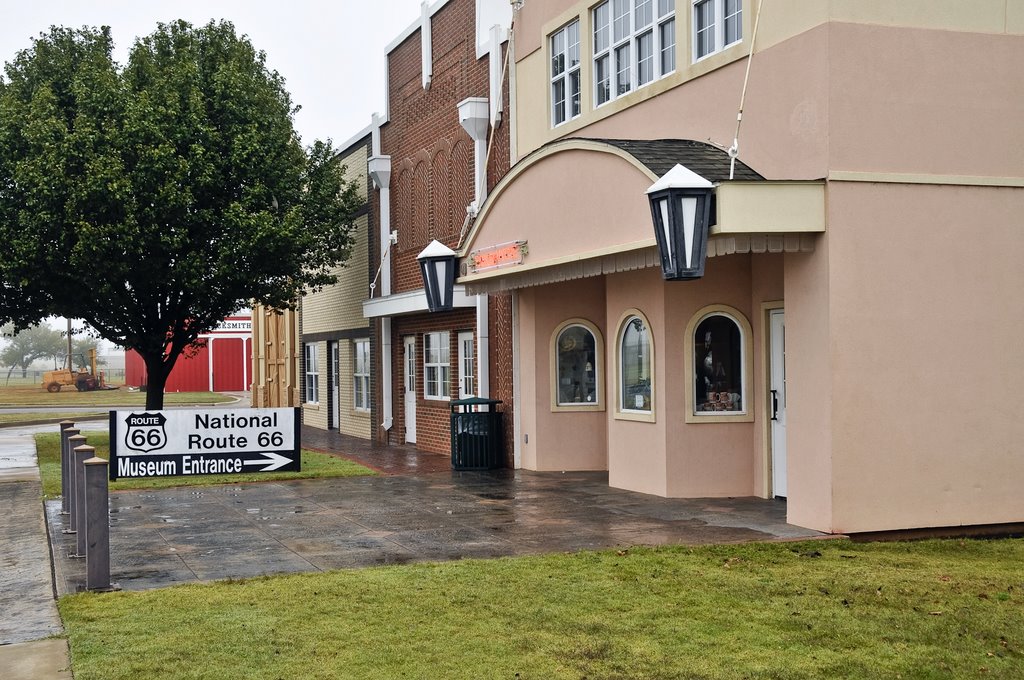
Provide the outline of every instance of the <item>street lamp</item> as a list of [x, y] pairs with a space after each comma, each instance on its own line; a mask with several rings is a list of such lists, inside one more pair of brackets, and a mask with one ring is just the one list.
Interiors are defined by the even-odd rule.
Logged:
[[651, 207], [655, 234], [660, 256], [664, 280], [684, 280], [702, 278], [704, 271], [708, 231], [711, 219], [711, 203], [714, 186], [711, 182], [682, 166], [677, 164], [646, 191]]
[[452, 309], [456, 266], [456, 252], [436, 240], [433, 240], [417, 257], [421, 269], [429, 312], [447, 311]]

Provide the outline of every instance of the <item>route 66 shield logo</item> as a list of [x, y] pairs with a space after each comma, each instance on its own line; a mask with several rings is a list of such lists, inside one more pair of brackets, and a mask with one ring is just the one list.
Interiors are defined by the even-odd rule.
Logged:
[[161, 413], [131, 413], [126, 418], [125, 445], [128, 449], [144, 453], [148, 453], [163, 448], [167, 443], [167, 435], [165, 429], [166, 417]]

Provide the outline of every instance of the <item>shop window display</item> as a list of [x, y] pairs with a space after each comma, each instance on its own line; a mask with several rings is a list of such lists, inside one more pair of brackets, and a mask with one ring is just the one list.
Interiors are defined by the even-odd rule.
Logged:
[[599, 368], [597, 356], [597, 344], [593, 333], [582, 325], [570, 325], [560, 332], [556, 341], [557, 361], [557, 402], [559, 406], [569, 406], [583, 404], [595, 404], [598, 400], [598, 387], [597, 375]]
[[736, 321], [726, 315], [714, 314], [702, 320], [697, 326], [694, 333], [694, 412], [699, 413], [718, 412], [735, 413], [744, 412], [743, 373], [743, 354], [742, 333]]
[[620, 348], [620, 411], [647, 412], [652, 411], [651, 368], [651, 354], [649, 330], [641, 317], [633, 316], [626, 321], [621, 337]]

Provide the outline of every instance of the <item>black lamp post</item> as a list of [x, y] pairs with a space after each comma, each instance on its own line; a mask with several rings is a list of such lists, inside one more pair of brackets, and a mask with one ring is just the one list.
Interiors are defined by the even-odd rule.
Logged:
[[684, 280], [702, 278], [704, 270], [708, 232], [710, 226], [713, 183], [678, 164], [647, 190], [651, 208], [655, 234], [660, 255], [664, 280]]
[[447, 311], [453, 309], [453, 300], [456, 265], [456, 252], [434, 239], [417, 257], [421, 269], [429, 312]]

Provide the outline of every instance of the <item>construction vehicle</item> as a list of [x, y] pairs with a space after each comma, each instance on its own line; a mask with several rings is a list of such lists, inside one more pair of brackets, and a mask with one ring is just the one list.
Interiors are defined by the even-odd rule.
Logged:
[[[87, 365], [84, 354], [68, 355], [63, 368], [45, 372], [43, 376], [42, 384], [48, 392], [55, 393], [61, 391], [62, 386], [73, 386], [79, 391], [108, 390], [115, 390], [119, 387], [107, 385], [104, 374], [97, 370], [96, 348], [88, 349], [89, 361]], [[77, 371], [72, 369], [73, 357], [81, 358], [80, 367]]]

